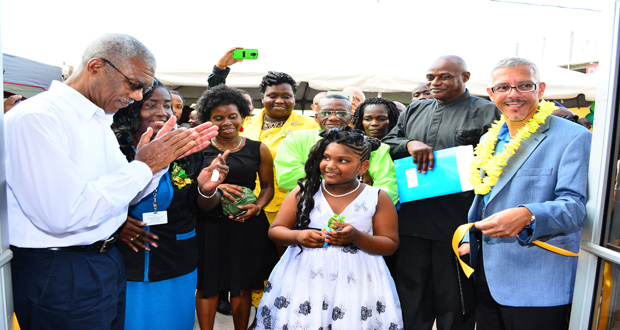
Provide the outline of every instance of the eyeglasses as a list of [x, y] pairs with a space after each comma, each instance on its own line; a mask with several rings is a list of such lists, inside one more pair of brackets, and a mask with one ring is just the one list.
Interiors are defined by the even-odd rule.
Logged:
[[502, 94], [509, 93], [513, 88], [517, 90], [519, 92], [531, 92], [536, 90], [538, 86], [538, 83], [521, 83], [523, 84], [519, 84], [516, 86], [512, 86], [504, 85], [492, 87], [491, 89], [494, 94]]
[[321, 119], [325, 119], [330, 117], [334, 114], [340, 119], [348, 119], [350, 115], [349, 112], [345, 111], [322, 111], [318, 113], [318, 114]]
[[142, 83], [133, 81], [129, 78], [113, 64], [109, 61], [107, 59], [101, 58], [101, 60], [107, 64], [108, 64], [120, 74], [121, 74], [128, 84], [131, 91], [132, 90], [133, 91], [142, 90], [142, 93], [145, 94], [149, 92], [152, 88], [152, 86], [146, 86]]

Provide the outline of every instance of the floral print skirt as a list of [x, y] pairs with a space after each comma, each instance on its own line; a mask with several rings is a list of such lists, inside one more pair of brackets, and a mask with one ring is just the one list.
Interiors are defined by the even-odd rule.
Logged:
[[353, 329], [378, 329], [395, 330], [403, 328], [401, 308], [394, 282], [382, 257], [368, 254], [354, 246], [330, 246], [323, 248], [312, 249], [293, 246], [289, 247], [273, 270], [266, 285], [263, 297], [257, 311], [257, 329], [290, 330], [295, 329], [322, 330]]

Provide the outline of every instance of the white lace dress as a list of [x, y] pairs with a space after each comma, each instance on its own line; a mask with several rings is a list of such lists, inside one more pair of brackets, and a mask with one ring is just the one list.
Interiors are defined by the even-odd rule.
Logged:
[[[382, 256], [369, 254], [352, 245], [346, 246], [334, 246], [330, 245], [325, 248], [303, 248], [301, 254], [299, 246], [290, 246], [274, 268], [265, 287], [264, 294], [257, 312], [257, 329], [286, 330], [300, 329], [309, 330], [318, 330], [381, 329], [394, 330], [403, 328], [401, 308], [393, 280]], [[345, 222], [352, 224], [360, 231], [372, 234], [372, 218], [375, 213], [379, 189], [370, 186], [366, 186], [352, 203], [348, 205], [341, 215], [345, 217]], [[315, 194], [315, 207], [310, 214], [311, 223], [308, 227], [320, 229], [327, 227], [327, 222], [334, 213], [322, 194], [322, 189]]]

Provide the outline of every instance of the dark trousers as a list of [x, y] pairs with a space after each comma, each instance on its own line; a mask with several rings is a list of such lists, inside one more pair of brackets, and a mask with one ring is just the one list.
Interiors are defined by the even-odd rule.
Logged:
[[455, 257], [450, 242], [439, 241], [407, 236], [400, 236], [400, 245], [397, 252], [386, 260], [392, 273], [400, 300], [402, 309], [405, 329], [413, 329], [418, 330], [431, 329], [436, 319], [438, 330], [457, 329], [466, 329], [473, 330], [475, 322], [475, 313], [472, 311], [462, 316]]
[[[480, 258], [474, 274], [476, 277], [476, 298], [477, 303], [476, 308], [477, 330], [567, 330], [569, 325], [571, 305], [566, 305], [547, 307], [515, 307], [500, 305], [493, 298], [490, 293], [484, 270], [482, 253], [479, 253]], [[523, 286], [516, 289], [521, 290], [527, 290], [527, 279], [524, 279]], [[543, 291], [539, 294], [545, 294]]]
[[11, 264], [15, 313], [22, 330], [35, 329], [61, 329], [65, 330], [102, 329], [123, 329], [125, 318], [125, 301], [126, 279], [124, 263], [120, 253], [115, 246], [105, 253], [54, 251], [42, 249], [24, 249], [11, 246], [14, 256]]

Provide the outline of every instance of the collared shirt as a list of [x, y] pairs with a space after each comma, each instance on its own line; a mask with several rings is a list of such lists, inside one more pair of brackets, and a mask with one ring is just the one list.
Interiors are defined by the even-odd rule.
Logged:
[[146, 164], [139, 161], [127, 162], [110, 127], [112, 116], [108, 115], [76, 90], [55, 80], [49, 90], [21, 103], [9, 112], [5, 118], [5, 138], [7, 185], [7, 196], [10, 244], [20, 247], [31, 248], [59, 247], [90, 244], [108, 238], [126, 221], [129, 202], [140, 200], [156, 186], [163, 171], [154, 176]]
[[[293, 189], [297, 186], [297, 180], [305, 176], [304, 166], [312, 147], [321, 139], [320, 134], [320, 129], [312, 129], [292, 133], [283, 141], [275, 158], [274, 163], [277, 181], [280, 186], [289, 191]], [[382, 143], [378, 149], [372, 152], [369, 161], [368, 172], [373, 181], [373, 186], [384, 190], [391, 198], [394, 203], [398, 203], [398, 193], [395, 174], [394, 164], [389, 154], [389, 146]]]
[[[501, 153], [504, 149], [505, 145], [509, 143], [511, 139], [511, 137], [509, 133], [509, 130], [506, 123], [504, 123], [500, 129], [498, 133], [498, 137], [494, 152], [494, 155], [498, 154], [496, 153]], [[492, 189], [489, 193], [485, 194], [483, 198], [485, 204], [487, 203], [489, 199], [491, 194]]]
[[[501, 114], [494, 103], [471, 95], [466, 89], [464, 94], [449, 102], [440, 102], [436, 99], [415, 101], [400, 116], [397, 124], [382, 141], [390, 146], [390, 153], [393, 159], [398, 159], [410, 156], [407, 150], [407, 143], [412, 140], [420, 141], [430, 146], [434, 151], [464, 145], [476, 145], [481, 137]], [[473, 191], [415, 201], [401, 204], [399, 215], [399, 233], [403, 236], [410, 236], [436, 240], [450, 241], [456, 228], [467, 221], [467, 213], [473, 200]]]

